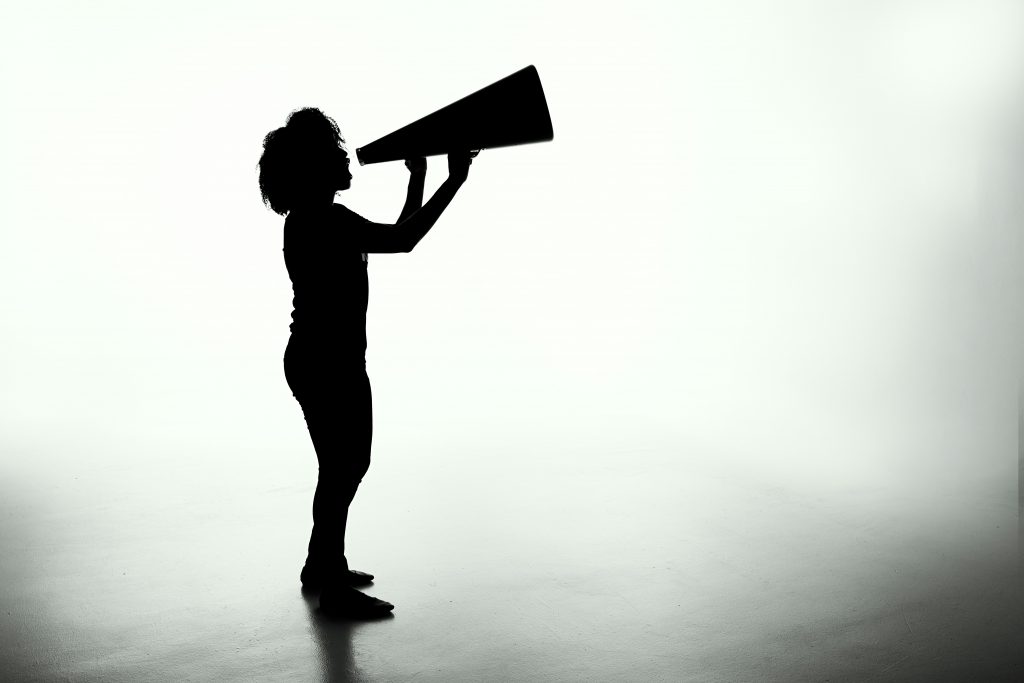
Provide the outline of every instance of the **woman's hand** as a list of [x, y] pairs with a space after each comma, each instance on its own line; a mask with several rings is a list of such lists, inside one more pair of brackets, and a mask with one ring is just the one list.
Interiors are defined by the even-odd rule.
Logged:
[[474, 151], [464, 151], [448, 153], [449, 178], [461, 183], [467, 179], [469, 170], [472, 160], [479, 152], [479, 150]]
[[427, 167], [426, 159], [423, 157], [413, 157], [415, 158], [406, 159], [405, 164], [410, 173], [415, 174], [425, 174]]

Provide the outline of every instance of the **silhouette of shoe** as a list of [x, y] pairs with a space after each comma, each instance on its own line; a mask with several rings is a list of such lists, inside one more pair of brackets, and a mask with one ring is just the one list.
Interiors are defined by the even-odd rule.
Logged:
[[332, 586], [321, 593], [319, 603], [321, 612], [328, 616], [361, 619], [370, 619], [388, 616], [394, 608], [393, 604], [363, 593], [351, 587], [345, 586]]
[[[312, 565], [305, 565], [300, 574], [300, 580], [304, 589], [311, 590], [321, 590], [327, 578], [324, 570]], [[345, 570], [339, 577], [342, 583], [349, 586], [366, 586], [373, 583], [374, 575], [355, 570]]]

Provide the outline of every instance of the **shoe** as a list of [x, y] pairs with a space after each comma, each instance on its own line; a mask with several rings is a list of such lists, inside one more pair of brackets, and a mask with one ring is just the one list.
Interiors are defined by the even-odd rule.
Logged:
[[[318, 590], [322, 589], [325, 579], [323, 570], [318, 568], [314, 565], [305, 565], [300, 574], [300, 581], [304, 589], [311, 590]], [[340, 577], [343, 584], [350, 586], [366, 586], [373, 583], [374, 575], [355, 570], [344, 570]]]
[[319, 602], [321, 612], [328, 616], [361, 619], [370, 619], [388, 616], [395, 609], [393, 604], [363, 593], [351, 587], [342, 586], [336, 588], [332, 587], [321, 594]]

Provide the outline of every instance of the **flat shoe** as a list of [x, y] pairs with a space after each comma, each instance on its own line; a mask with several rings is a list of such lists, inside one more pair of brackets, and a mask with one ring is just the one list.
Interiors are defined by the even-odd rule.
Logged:
[[321, 594], [319, 603], [321, 612], [329, 616], [362, 619], [369, 619], [387, 616], [393, 611], [394, 605], [349, 587], [340, 588], [327, 590]]
[[[300, 575], [300, 581], [304, 589], [311, 590], [321, 590], [325, 582], [325, 577], [322, 571], [308, 565], [302, 568]], [[373, 583], [374, 575], [356, 570], [346, 570], [340, 576], [341, 582], [346, 585], [351, 586], [366, 586]]]
[[365, 586], [373, 583], [374, 576], [371, 574], [356, 570], [348, 570], [347, 574], [346, 574], [343, 579], [349, 586]]

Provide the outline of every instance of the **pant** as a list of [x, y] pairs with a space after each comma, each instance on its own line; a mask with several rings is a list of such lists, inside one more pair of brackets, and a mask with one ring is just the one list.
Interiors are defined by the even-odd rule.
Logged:
[[284, 370], [288, 385], [301, 407], [318, 461], [318, 479], [312, 507], [313, 523], [306, 563], [329, 571], [349, 569], [345, 552], [345, 534], [349, 508], [358, 487], [369, 466], [372, 436], [372, 401], [370, 384], [363, 359], [353, 362], [333, 356], [328, 351], [300, 341], [293, 337], [289, 339], [284, 358]]

